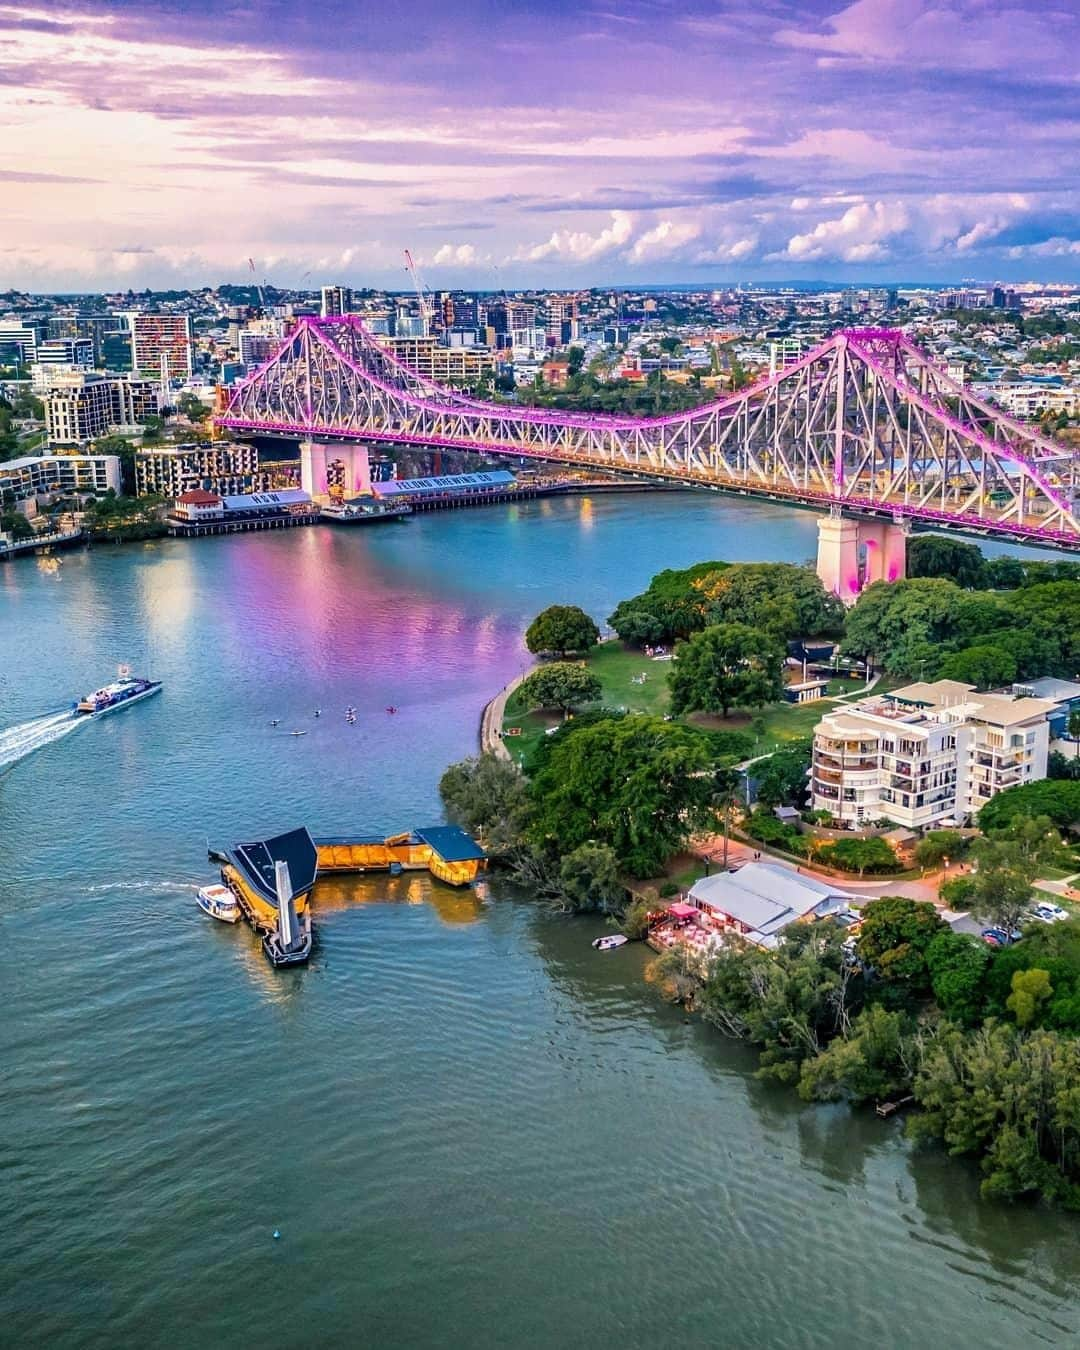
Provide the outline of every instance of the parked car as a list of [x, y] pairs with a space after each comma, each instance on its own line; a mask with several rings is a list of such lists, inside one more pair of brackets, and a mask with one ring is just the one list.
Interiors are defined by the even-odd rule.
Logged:
[[982, 931], [981, 935], [984, 940], [992, 945], [1004, 946], [1020, 940], [1023, 936], [1022, 930], [1014, 927], [1010, 932], [995, 926]]
[[1032, 912], [1034, 916], [1046, 922], [1063, 921], [1069, 919], [1069, 914], [1061, 907], [1049, 901], [1040, 901], [1033, 908]]

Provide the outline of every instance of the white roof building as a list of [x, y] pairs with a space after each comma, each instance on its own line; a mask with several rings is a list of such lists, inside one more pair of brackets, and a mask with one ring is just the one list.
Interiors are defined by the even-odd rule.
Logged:
[[696, 907], [758, 946], [774, 948], [785, 928], [793, 922], [839, 913], [855, 902], [855, 897], [830, 883], [797, 873], [777, 863], [753, 862], [744, 865], [737, 872], [723, 872], [697, 880], [689, 893], [689, 899]]

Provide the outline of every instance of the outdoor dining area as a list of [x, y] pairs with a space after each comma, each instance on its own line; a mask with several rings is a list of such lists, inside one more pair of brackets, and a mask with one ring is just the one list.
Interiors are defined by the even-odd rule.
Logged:
[[679, 944], [686, 944], [706, 955], [722, 943], [722, 930], [712, 917], [693, 905], [680, 900], [649, 913], [648, 943], [660, 952]]

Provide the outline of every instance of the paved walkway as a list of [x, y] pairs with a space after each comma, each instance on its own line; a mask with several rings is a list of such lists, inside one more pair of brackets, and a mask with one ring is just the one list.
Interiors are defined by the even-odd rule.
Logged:
[[482, 753], [491, 753], [508, 761], [512, 758], [504, 743], [501, 732], [506, 702], [511, 694], [531, 672], [524, 672], [511, 680], [483, 709], [480, 727], [480, 747]]

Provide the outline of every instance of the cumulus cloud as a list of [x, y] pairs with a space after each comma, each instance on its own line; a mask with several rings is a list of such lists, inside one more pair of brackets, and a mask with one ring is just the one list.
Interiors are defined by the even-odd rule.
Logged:
[[572, 262], [588, 262], [605, 256], [629, 241], [633, 227], [633, 217], [628, 211], [616, 210], [610, 212], [611, 224], [594, 236], [585, 231], [555, 230], [546, 241], [532, 246], [523, 246], [514, 256], [515, 260], [532, 262], [554, 259]]
[[477, 253], [475, 248], [472, 244], [466, 243], [461, 244], [443, 243], [433, 255], [432, 262], [438, 265], [444, 265], [471, 266], [477, 262]]
[[675, 222], [666, 218], [638, 237], [624, 255], [631, 262], [641, 262], [678, 253], [686, 243], [697, 238], [701, 231], [701, 226], [693, 221]]
[[877, 201], [870, 203], [864, 201], [852, 206], [839, 217], [821, 221], [811, 230], [791, 237], [782, 256], [801, 261], [825, 259], [859, 262], [882, 259], [888, 252], [888, 241], [906, 230], [910, 223], [909, 212], [903, 203]]

